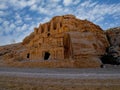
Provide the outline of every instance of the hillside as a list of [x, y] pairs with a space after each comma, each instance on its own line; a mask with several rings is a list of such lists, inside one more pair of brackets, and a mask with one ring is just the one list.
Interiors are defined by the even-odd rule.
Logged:
[[50, 21], [43, 24], [40, 24], [39, 27], [34, 28], [34, 31], [28, 36], [24, 39], [22, 43], [15, 44], [11, 45], [3, 46], [0, 47], [0, 59], [9, 65], [13, 66], [38, 67], [100, 67], [102, 63], [110, 63], [112, 64], [110, 59], [109, 59], [111, 56], [116, 59], [111, 61], [115, 61], [119, 61], [119, 55], [120, 57], [119, 48], [120, 43], [119, 40], [119, 36], [120, 28], [116, 28], [105, 31], [104, 31], [97, 25], [87, 20], [81, 20], [72, 15], [64, 15], [62, 16], [57, 16], [53, 17]]

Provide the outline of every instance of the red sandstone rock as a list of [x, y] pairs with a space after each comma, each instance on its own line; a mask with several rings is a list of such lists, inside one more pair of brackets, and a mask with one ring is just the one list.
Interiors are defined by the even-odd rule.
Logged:
[[62, 61], [63, 60], [64, 62], [64, 59], [69, 61], [71, 60], [73, 61], [73, 65], [71, 66], [80, 67], [99, 67], [101, 64], [100, 59], [99, 59], [101, 55], [104, 55], [106, 49], [109, 45], [108, 41], [104, 32], [100, 27], [96, 25], [91, 22], [90, 21], [77, 19], [75, 16], [71, 15], [65, 15], [63, 16], [57, 16], [52, 18], [49, 22], [42, 24], [37, 28], [35, 28], [33, 33], [32, 33], [23, 40], [22, 45], [23, 43], [25, 50], [26, 48], [26, 52], [20, 52], [18, 53], [22, 58], [32, 60], [40, 60], [44, 62], [45, 59], [49, 61], [50, 60], [54, 62], [54, 60]]

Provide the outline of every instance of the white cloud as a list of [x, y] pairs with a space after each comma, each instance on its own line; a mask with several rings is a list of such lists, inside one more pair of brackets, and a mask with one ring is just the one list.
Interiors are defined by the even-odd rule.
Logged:
[[42, 7], [40, 7], [38, 8], [40, 13], [43, 14], [48, 14], [50, 12], [48, 10]]
[[8, 34], [13, 31], [16, 27], [13, 23], [11, 23], [8, 21], [3, 21], [3, 22], [0, 28], [1, 28], [2, 32], [5, 32], [3, 33]]
[[21, 18], [20, 14], [16, 13], [15, 14], [15, 18], [16, 20], [21, 19]]
[[[39, 4], [33, 4], [30, 8], [30, 10], [36, 11], [41, 14], [51, 14], [49, 13], [50, 11], [48, 10], [52, 8], [48, 7], [49, 5], [46, 4], [46, 5], [47, 6], [43, 7], [45, 4], [46, 3], [42, 2]], [[42, 6], [42, 4], [43, 4], [43, 5]]]
[[9, 0], [9, 3], [17, 9], [21, 9], [27, 6], [30, 6], [36, 3], [38, 1], [36, 0], [18, 0], [20, 1], [16, 0]]
[[[14, 39], [16, 43], [19, 42], [20, 42], [27, 36], [32, 32], [33, 32], [33, 29], [36, 25], [35, 24], [29, 25], [24, 24], [24, 25], [20, 27], [21, 26], [17, 27], [13, 24], [10, 24], [9, 29], [7, 28], [9, 27], [5, 28], [5, 30], [6, 32], [5, 33], [11, 32], [9, 31], [12, 29], [13, 33], [14, 34], [10, 35], [12, 34], [2, 35], [2, 32], [0, 32], [0, 45], [2, 45], [11, 44]], [[12, 28], [15, 28], [14, 31]], [[1, 29], [1, 28], [0, 27], [0, 29]], [[6, 31], [6, 30], [7, 30], [8, 31]], [[22, 33], [22, 34], [21, 35], [21, 33]]]
[[91, 3], [91, 2], [92, 1], [88, 0], [84, 2], [80, 5], [83, 7], [89, 7]]
[[[63, 12], [64, 8], [63, 7], [59, 5], [59, 7], [58, 5], [55, 9], [55, 12], [61, 14], [59, 13]], [[53, 12], [53, 14], [54, 14], [54, 13]]]
[[10, 29], [12, 30], [16, 28], [15, 24], [11, 23], [13, 24], [10, 24], [9, 30]]
[[4, 16], [7, 15], [4, 11], [0, 11], [0, 16]]
[[22, 17], [23, 19], [22, 15], [21, 17], [19, 13], [15, 13], [15, 17], [13, 18], [15, 18], [15, 22], [12, 22], [16, 24], [14, 25], [21, 25], [23, 22]]
[[59, 2], [62, 0], [49, 0], [49, 1], [58, 3]]
[[28, 26], [29, 25], [24, 24], [21, 28], [21, 31], [27, 30]]
[[[87, 0], [83, 0], [83, 2], [80, 1], [82, 0], [0, 0], [0, 24], [2, 24], [0, 27], [0, 38], [4, 31], [8, 35], [1, 38], [10, 38], [8, 40], [15, 38], [16, 41], [22, 41], [23, 38], [31, 32], [33, 31], [33, 28], [37, 26], [41, 23], [43, 23], [49, 21], [53, 16], [67, 14], [72, 14], [77, 16], [77, 18], [83, 19], [87, 19], [102, 26], [103, 27], [106, 22], [102, 22], [106, 19], [106, 17], [110, 16], [109, 20], [110, 19], [114, 19], [118, 21], [120, 18], [120, 3], [112, 4], [103, 3], [99, 3], [100, 1]], [[114, 23], [115, 24], [110, 24], [112, 22], [107, 22], [107, 27], [111, 27], [117, 25], [119, 25], [120, 22]], [[4, 9], [8, 10], [7, 9], [8, 6], [11, 9], [9, 11], [5, 11]], [[10, 35], [10, 32], [12, 32], [12, 35]], [[7, 41], [6, 42], [2, 42], [5, 43], [9, 41]], [[11, 37], [11, 38], [8, 37], [12, 36]], [[7, 6], [5, 6], [6, 4]], [[6, 40], [8, 39], [4, 39]], [[28, 8], [25, 8], [26, 7]], [[0, 40], [1, 42], [1, 39]]]
[[[49, 17], [45, 17], [41, 22], [42, 23], [48, 22], [50, 19]], [[38, 22], [38, 24], [39, 24], [39, 23]]]
[[3, 28], [4, 27], [0, 26], [0, 35], [4, 34], [3, 33]]
[[8, 22], [10, 21], [4, 21], [3, 24], [4, 27], [8, 27], [10, 23]]
[[11, 35], [10, 37], [10, 35], [8, 36], [1, 36], [0, 39], [0, 46], [8, 44], [10, 44]]
[[[120, 4], [119, 3], [117, 4], [113, 4], [109, 5], [105, 4], [97, 4], [97, 2], [91, 2], [91, 0], [87, 1], [86, 1], [80, 4], [77, 8], [75, 12], [75, 14], [76, 14], [78, 18], [91, 20], [92, 21], [99, 21], [98, 18], [99, 20], [102, 16], [102, 20], [104, 20], [105, 16], [108, 15], [114, 15], [114, 14], [118, 16], [119, 14], [120, 16]], [[90, 8], [87, 8], [88, 7]]]
[[66, 6], [70, 5], [71, 3], [72, 5], [72, 0], [63, 0], [63, 4]]
[[1, 3], [0, 5], [0, 9], [2, 9], [3, 10], [8, 8], [8, 7], [5, 3]]
[[94, 21], [96, 22], [100, 22], [104, 20], [104, 17], [99, 17], [99, 18]]
[[1, 19], [0, 17], [0, 23], [4, 22], [3, 21], [2, 17]]
[[37, 5], [35, 4], [31, 6], [30, 9], [31, 10], [37, 10]]
[[20, 19], [19, 19], [15, 21], [16, 26], [17, 25], [20, 25], [24, 22]]
[[75, 5], [79, 3], [80, 3], [81, 0], [74, 0], [72, 3]]
[[32, 18], [30, 17], [25, 17], [25, 20], [32, 20]]
[[29, 20], [33, 20], [31, 19], [33, 18], [28, 15], [27, 14], [24, 18], [24, 20], [31, 21]]

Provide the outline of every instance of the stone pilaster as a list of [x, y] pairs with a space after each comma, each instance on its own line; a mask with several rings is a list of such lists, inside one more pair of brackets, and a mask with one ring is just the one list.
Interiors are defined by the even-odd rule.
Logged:
[[42, 32], [42, 30], [41, 23], [38, 29], [38, 33], [41, 34]]
[[38, 28], [35, 27], [34, 29], [34, 33], [37, 34], [38, 32]]
[[53, 21], [51, 21], [50, 24], [50, 32], [53, 32]]

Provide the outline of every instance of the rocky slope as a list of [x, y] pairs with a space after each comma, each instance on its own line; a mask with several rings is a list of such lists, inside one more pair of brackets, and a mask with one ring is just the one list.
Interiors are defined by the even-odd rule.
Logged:
[[26, 49], [25, 46], [20, 43], [16, 43], [16, 44], [7, 45], [3, 46], [0, 46], [0, 62], [1, 66], [4, 62], [4, 64], [8, 63], [12, 61], [15, 62], [13, 61], [18, 61], [22, 59], [24, 59], [18, 55], [22, 52], [25, 52]]
[[102, 59], [103, 63], [117, 64], [120, 64], [120, 27], [115, 27], [117, 28], [111, 28], [106, 31], [106, 34], [108, 38], [108, 40], [110, 44], [111, 45], [107, 48], [106, 52], [106, 56], [105, 54]]
[[[64, 15], [62, 16], [57, 16], [52, 18], [49, 22], [42, 24], [40, 24], [38, 28], [35, 28], [33, 32], [22, 41], [24, 42], [10, 46], [0, 47], [0, 57], [4, 57], [5, 60], [19, 61], [28, 60], [28, 62], [31, 60], [36, 60], [41, 61], [38, 63], [43, 63], [39, 65], [45, 67], [47, 66], [52, 67], [100, 67], [101, 63], [101, 59], [103, 63], [115, 63], [119, 61], [120, 55], [119, 49], [120, 43], [119, 41], [120, 37], [120, 28], [116, 28], [105, 31], [107, 32], [104, 31], [98, 26], [87, 20], [81, 20], [72, 15]], [[48, 61], [45, 61], [46, 55], [46, 51], [50, 56], [51, 57], [47, 56]], [[112, 56], [112, 61], [111, 59]]]

